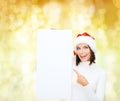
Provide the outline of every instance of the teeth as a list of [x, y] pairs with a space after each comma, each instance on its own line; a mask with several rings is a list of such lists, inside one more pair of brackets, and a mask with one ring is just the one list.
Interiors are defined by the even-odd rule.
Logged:
[[86, 55], [84, 56], [80, 56], [82, 57], [86, 57]]
[[86, 56], [81, 56], [81, 58], [85, 58], [87, 56], [85, 55]]

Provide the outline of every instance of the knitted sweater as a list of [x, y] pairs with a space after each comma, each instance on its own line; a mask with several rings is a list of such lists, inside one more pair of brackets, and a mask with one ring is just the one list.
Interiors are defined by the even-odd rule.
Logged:
[[76, 69], [88, 80], [89, 84], [87, 86], [83, 86], [79, 84], [76, 82], [77, 76], [73, 71], [72, 80], [72, 97], [71, 95], [72, 100], [70, 101], [104, 101], [105, 88], [106, 80], [106, 73], [103, 69], [99, 67], [95, 64], [93, 62], [90, 66], [89, 63], [90, 62], [82, 62], [77, 66], [74, 65], [75, 70]]

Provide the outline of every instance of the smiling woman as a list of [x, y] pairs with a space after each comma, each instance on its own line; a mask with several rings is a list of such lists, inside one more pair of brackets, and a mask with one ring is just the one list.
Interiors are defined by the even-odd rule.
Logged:
[[[86, 44], [82, 43], [82, 44], [77, 45], [76, 50], [77, 55], [78, 53], [78, 58], [82, 61], [89, 61], [91, 56], [90, 52], [91, 53], [89, 46]], [[77, 65], [78, 65], [78, 64], [77, 63]]]
[[76, 58], [74, 59], [75, 61], [73, 65], [74, 69], [72, 81], [72, 101], [104, 101], [105, 86], [106, 82], [106, 72], [101, 68], [95, 64], [95, 58], [96, 46], [95, 40], [92, 36], [85, 32], [86, 33], [80, 34], [79, 33], [75, 41], [75, 48]]
[[[72, 30], [73, 35], [72, 37], [73, 41], [79, 31], [82, 32], [85, 30], [92, 33], [96, 38], [98, 52], [93, 54], [97, 57], [95, 61], [96, 63], [101, 65], [103, 68], [107, 70], [107, 81], [105, 101], [119, 101], [120, 97], [120, 79], [119, 81], [120, 73], [120, 54], [119, 56], [120, 50], [120, 45], [117, 43], [120, 43], [120, 27], [119, 29], [120, 23], [120, 0], [86, 0], [71, 0], [0, 0], [0, 101], [36, 101], [35, 90], [34, 92], [35, 83], [36, 79], [35, 78], [36, 73], [35, 69], [36, 59], [36, 44], [37, 34], [36, 34], [39, 29], [47, 29], [51, 28], [56, 29], [68, 29]], [[75, 65], [78, 70], [79, 66], [84, 67], [81, 62], [78, 61], [78, 66]], [[90, 45], [87, 44], [91, 50], [93, 50]], [[93, 70], [91, 76], [94, 75]], [[94, 63], [89, 66], [92, 67]], [[66, 41], [62, 39], [63, 42]], [[85, 73], [84, 74], [85, 77]]]

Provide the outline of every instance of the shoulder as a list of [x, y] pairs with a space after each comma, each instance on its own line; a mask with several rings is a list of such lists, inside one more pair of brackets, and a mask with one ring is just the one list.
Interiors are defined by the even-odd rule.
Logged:
[[94, 64], [94, 66], [93, 66], [97, 73], [101, 75], [107, 75], [107, 74], [106, 70], [102, 67], [98, 66], [99, 65]]

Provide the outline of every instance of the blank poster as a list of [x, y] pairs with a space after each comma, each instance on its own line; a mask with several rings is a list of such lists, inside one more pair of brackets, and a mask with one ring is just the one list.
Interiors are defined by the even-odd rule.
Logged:
[[37, 42], [37, 98], [40, 100], [70, 100], [71, 98], [71, 81], [72, 63], [72, 31], [70, 30], [40, 30], [38, 31]]

